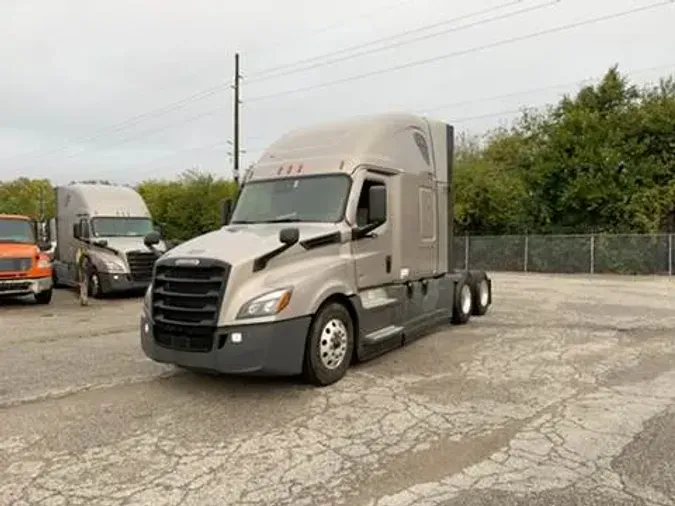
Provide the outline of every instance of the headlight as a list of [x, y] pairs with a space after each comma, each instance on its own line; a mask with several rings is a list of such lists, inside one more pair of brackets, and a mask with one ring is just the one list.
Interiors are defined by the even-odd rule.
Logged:
[[40, 258], [37, 263], [37, 268], [42, 269], [46, 269], [51, 267], [51, 261], [47, 258]]
[[287, 307], [291, 299], [292, 289], [280, 289], [264, 294], [249, 301], [240, 308], [237, 318], [250, 318], [268, 316], [277, 314]]
[[126, 266], [122, 263], [118, 261], [104, 259], [103, 262], [106, 267], [107, 272], [114, 273], [123, 273], [127, 271]]

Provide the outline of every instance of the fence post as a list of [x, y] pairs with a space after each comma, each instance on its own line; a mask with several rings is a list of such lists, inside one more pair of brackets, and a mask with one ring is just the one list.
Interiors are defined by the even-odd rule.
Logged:
[[469, 248], [470, 238], [469, 234], [465, 234], [465, 270], [468, 271], [469, 269]]
[[528, 268], [529, 248], [529, 236], [526, 234], [524, 237], [524, 272], [528, 272]]
[[673, 234], [671, 233], [668, 237], [668, 270], [669, 276], [673, 276]]
[[590, 274], [594, 274], [595, 252], [595, 234], [591, 234], [590, 241]]

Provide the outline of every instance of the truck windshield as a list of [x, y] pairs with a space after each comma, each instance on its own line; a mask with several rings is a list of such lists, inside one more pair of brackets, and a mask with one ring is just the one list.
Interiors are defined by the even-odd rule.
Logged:
[[16, 243], [35, 244], [34, 231], [31, 222], [21, 219], [0, 219], [0, 243]]
[[349, 192], [351, 181], [348, 175], [336, 175], [295, 177], [246, 183], [241, 190], [230, 224], [240, 223], [307, 222], [338, 222], [342, 220], [346, 201]]
[[92, 232], [95, 237], [119, 237], [123, 236], [130, 237], [142, 237], [146, 235], [154, 229], [152, 219], [144, 218], [116, 217], [96, 217], [91, 220]]

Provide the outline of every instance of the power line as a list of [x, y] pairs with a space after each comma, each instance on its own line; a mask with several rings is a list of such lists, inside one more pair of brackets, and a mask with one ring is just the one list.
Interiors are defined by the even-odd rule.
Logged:
[[663, 0], [663, 1], [611, 14], [588, 19], [520, 36], [513, 37], [463, 50], [456, 51], [433, 57], [417, 60], [402, 64], [317, 84], [246, 99], [248, 103], [261, 101], [346, 83], [388, 73], [424, 65], [456, 57], [510, 44], [572, 29], [592, 24], [610, 20], [673, 4], [675, 0]]
[[[229, 82], [216, 85], [197, 92], [185, 98], [139, 115], [134, 116], [122, 122], [109, 126], [97, 131], [103, 135], [107, 133], [109, 129], [115, 129], [132, 125], [149, 118], [173, 112], [199, 100], [204, 99], [226, 90], [229, 86]], [[353, 20], [372, 16], [386, 7], [390, 9], [419, 0], [400, 0], [389, 6], [382, 6], [357, 15], [346, 18], [342, 21], [307, 32], [308, 35], [323, 33], [344, 25]], [[12, 160], [31, 155], [40, 157], [67, 149], [67, 145], [45, 151], [41, 148], [1, 158], [0, 162]], [[66, 143], [84, 142], [97, 137], [82, 137], [70, 139]], [[202, 69], [186, 76], [184, 80], [200, 74]], [[255, 54], [263, 50], [263, 45], [250, 51]], [[266, 43], [265, 47], [272, 45], [278, 50], [278, 43]], [[288, 38], [278, 39], [278, 42], [288, 42]], [[163, 86], [158, 89], [166, 89], [168, 86]], [[102, 103], [106, 101], [98, 101], [93, 104]], [[157, 91], [157, 87], [151, 91]], [[302, 37], [301, 33], [298, 38]]]
[[[196, 102], [216, 95], [224, 91], [229, 87], [229, 83], [220, 83], [192, 94], [182, 99], [134, 116], [123, 121], [98, 130], [93, 134], [83, 137], [71, 138], [55, 148], [46, 150], [38, 149], [14, 155], [0, 159], [0, 162], [31, 156], [40, 158], [67, 150], [71, 144], [86, 142], [124, 130], [145, 120], [165, 115], [184, 108]], [[521, 2], [524, 0], [512, 0], [499, 6], [481, 10], [438, 23], [428, 25], [406, 32], [376, 40], [364, 45], [356, 45], [333, 52], [328, 55], [342, 54], [360, 47], [365, 47], [406, 35], [426, 30], [507, 7]], [[522, 13], [526, 11], [541, 8], [538, 7], [525, 9], [499, 17], [457, 28], [449, 31], [460, 30], [488, 22]], [[384, 48], [363, 52], [362, 54], [379, 51], [441, 35], [442, 33], [417, 38], [413, 40], [394, 44]], [[265, 74], [293, 66], [305, 61], [314, 61], [326, 56], [326, 55], [303, 60], [287, 65], [278, 66], [261, 73]], [[344, 57], [333, 61], [319, 62], [307, 69], [291, 70], [290, 73], [294, 73], [331, 64], [350, 58]], [[394, 5], [401, 5], [415, 0], [402, 0]], [[553, 4], [561, 0], [553, 0]]]
[[[447, 103], [429, 108], [421, 109], [419, 113], [425, 114], [445, 109], [489, 101], [496, 100], [545, 91], [548, 91], [576, 85], [579, 86], [589, 82], [599, 82], [605, 75], [601, 75], [595, 77], [555, 84], [537, 88], [533, 88], [501, 94], [482, 97], [468, 100]], [[675, 62], [662, 65], [639, 68], [625, 73], [628, 75], [635, 75], [652, 71], [675, 67]]]
[[[289, 70], [280, 74], [277, 73], [278, 71], [298, 66], [299, 65], [311, 63], [331, 57], [375, 46], [384, 42], [388, 42], [393, 41], [398, 43], [385, 47], [358, 53], [326, 62], [321, 62], [316, 66], [320, 66], [333, 63], [335, 61], [342, 61], [357, 56], [387, 49], [387, 48], [410, 43], [417, 41], [418, 39], [407, 42], [396, 41], [400, 38], [461, 21], [465, 19], [474, 17], [502, 9], [523, 2], [523, 0], [511, 0], [503, 4], [497, 6], [479, 10], [451, 18], [443, 21], [421, 26], [415, 29], [403, 31], [390, 36], [379, 38], [363, 44], [357, 44], [333, 51], [317, 56], [303, 59], [287, 64], [276, 66], [254, 74], [246, 80], [249, 82], [256, 82], [314, 68], [317, 68], [313, 65], [307, 69], [303, 68], [299, 70]], [[443, 33], [442, 31], [440, 34], [422, 37], [419, 40], [439, 35]]]
[[[230, 82], [217, 84], [196, 92], [182, 99], [134, 116], [121, 122], [96, 130], [93, 135], [68, 139], [58, 147], [46, 150], [41, 148], [1, 158], [0, 162], [8, 161], [29, 156], [40, 158], [67, 150], [71, 144], [86, 142], [124, 130], [145, 120], [165, 115], [184, 108], [196, 102], [216, 95], [230, 88]], [[346, 21], [312, 31], [310, 33], [319, 33], [323, 31], [328, 31], [345, 23]], [[418, 0], [401, 0], [394, 3], [392, 7], [398, 6]], [[365, 17], [375, 14], [383, 8], [379, 7], [360, 16]]]
[[[202, 118], [214, 115], [223, 110], [228, 109], [228, 107], [219, 107], [183, 119], [177, 122], [144, 131], [137, 135], [129, 136], [111, 144], [106, 144], [105, 149], [113, 147], [131, 142], [140, 138], [162, 132], [166, 130], [192, 122]], [[79, 156], [84, 153], [92, 152], [92, 150], [85, 148], [62, 159], [66, 160], [71, 159]], [[29, 166], [26, 165], [19, 169], [24, 170]], [[99, 150], [93, 149], [94, 153]]]
[[[426, 109], [420, 115], [454, 106], [464, 105], [496, 99], [505, 98], [537, 92], [550, 90], [573, 85], [582, 85], [591, 81], [600, 81], [603, 76], [597, 76], [593, 78], [589, 78], [546, 86], [497, 95], [488, 96], [460, 102], [448, 103]], [[454, 117], [447, 121], [452, 124], [460, 124], [475, 120], [522, 113], [527, 110], [537, 110], [550, 104], [541, 104], [534, 106], [521, 105], [517, 108], [513, 108], [473, 115]], [[213, 150], [231, 145], [230, 141], [214, 143], [172, 151], [172, 152], [139, 164], [125, 166], [121, 169], [126, 170], [143, 167], [156, 162], [190, 152], [206, 150]], [[626, 73], [628, 75], [633, 75], [655, 70], [675, 67], [675, 63], [640, 68]], [[250, 155], [263, 152], [268, 146], [243, 150], [242, 152]]]
[[[222, 83], [197, 92], [183, 99], [132, 117], [124, 121], [98, 130], [92, 135], [70, 139], [56, 148], [46, 150], [38, 149], [4, 158], [0, 161], [7, 161], [27, 156], [31, 156], [40, 158], [67, 150], [71, 144], [86, 142], [124, 130], [145, 120], [165, 115], [183, 108], [196, 102], [213, 96], [229, 88], [229, 83]], [[364, 46], [352, 46], [329, 54], [338, 54], [353, 50], [355, 48], [368, 46], [406, 34], [415, 33], [463, 19], [476, 16], [522, 2], [522, 0], [513, 0], [499, 6], [481, 10], [438, 23], [421, 27], [395, 36], [387, 37], [368, 43]], [[554, 0], [547, 4], [528, 8], [449, 30], [454, 31], [460, 30], [541, 8], [558, 2], [561, 0]], [[443, 34], [439, 33], [416, 38], [410, 41], [396, 43], [387, 47], [363, 52], [360, 54], [366, 54], [430, 38]], [[326, 62], [319, 62], [306, 69], [292, 70], [286, 73], [295, 73], [331, 64], [351, 58], [351, 56], [341, 58]], [[315, 60], [322, 57], [314, 57], [304, 61]], [[279, 66], [274, 69], [282, 69], [288, 66]], [[400, 3], [406, 3], [413, 0], [405, 0]], [[277, 74], [270, 77], [278, 77]]]
[[[576, 85], [582, 85], [590, 81], [601, 81], [603, 74], [595, 77], [561, 83], [535, 88], [488, 96], [438, 105], [417, 110], [422, 114], [426, 114], [450, 108], [477, 103], [545, 91]], [[142, 132], [142, 133], [125, 138], [105, 147], [108, 148], [127, 143], [149, 135], [157, 133], [216, 114], [228, 107], [220, 107], [184, 119], [174, 123]], [[504, 111], [457, 118], [451, 122], [466, 121], [520, 112], [524, 106], [517, 109], [509, 109]], [[638, 68], [626, 73], [628, 75], [634, 75], [656, 70], [675, 67], [675, 62], [667, 64]], [[96, 152], [101, 149], [88, 150], [84, 149], [66, 158], [73, 158], [87, 152]], [[248, 155], [256, 150], [247, 150]], [[196, 148], [187, 148], [188, 151]], [[222, 144], [230, 144], [228, 141]], [[257, 140], [264, 140], [258, 137]]]
[[229, 143], [225, 141], [219, 141], [219, 142], [193, 147], [175, 150], [167, 154], [161, 155], [147, 160], [141, 164], [132, 164], [124, 166], [123, 169], [132, 169], [145, 167], [150, 163], [155, 163], [163, 160], [192, 152], [207, 150], [214, 150], [227, 147]]
[[[420, 0], [399, 0], [390, 5], [380, 5], [380, 6], [344, 19], [342, 21], [328, 25], [303, 33], [292, 39], [293, 40], [298, 40], [304, 37], [321, 34], [343, 26], [351, 22], [356, 20], [369, 18], [379, 13], [383, 10], [392, 10], [403, 5], [419, 1]], [[275, 45], [282, 42], [289, 42], [288, 36], [272, 42], [266, 41], [265, 46]], [[254, 54], [259, 51], [254, 48], [252, 51], [248, 51], [246, 55]]]
[[32, 155], [39, 158], [64, 151], [69, 148], [71, 144], [86, 142], [97, 139], [101, 137], [122, 131], [147, 119], [167, 114], [183, 108], [195, 102], [215, 95], [230, 86], [226, 84], [221, 84], [199, 92], [188, 97], [173, 103], [164, 106], [132, 117], [122, 122], [97, 130], [94, 134], [83, 137], [72, 138], [65, 143], [55, 148], [48, 150], [43, 150], [39, 149], [14, 155], [6, 158], [0, 159], [2, 162], [21, 157]]
[[[449, 108], [522, 95], [577, 85], [581, 85], [590, 81], [599, 81], [604, 76], [600, 75], [596, 77], [545, 86], [501, 94], [482, 97], [468, 100], [442, 104], [421, 110], [421, 115]], [[120, 145], [179, 126], [216, 114], [229, 108], [223, 106], [192, 116], [170, 124], [148, 130], [132, 136], [127, 137], [106, 146], [106, 149]], [[465, 121], [519, 112], [523, 106], [519, 109], [510, 109], [496, 113], [458, 118], [452, 121]], [[675, 63], [644, 67], [627, 72], [628, 75], [634, 75], [660, 69], [675, 67]], [[100, 148], [91, 150], [84, 149], [65, 158], [69, 159], [77, 157], [84, 153], [100, 151]], [[255, 152], [248, 149], [248, 154]]]

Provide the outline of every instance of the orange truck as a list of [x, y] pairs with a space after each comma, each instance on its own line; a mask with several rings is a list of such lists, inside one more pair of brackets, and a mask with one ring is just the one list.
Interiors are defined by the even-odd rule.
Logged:
[[53, 287], [52, 265], [48, 254], [51, 244], [38, 241], [34, 223], [28, 216], [0, 214], [0, 298], [10, 297], [33, 296], [37, 304], [47, 304], [51, 302]]

